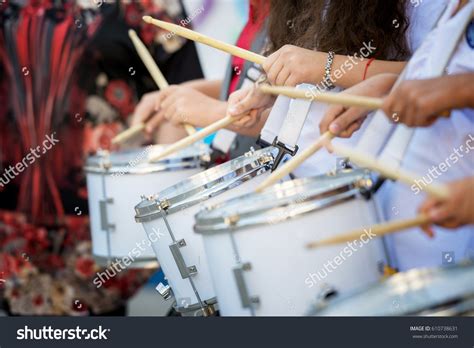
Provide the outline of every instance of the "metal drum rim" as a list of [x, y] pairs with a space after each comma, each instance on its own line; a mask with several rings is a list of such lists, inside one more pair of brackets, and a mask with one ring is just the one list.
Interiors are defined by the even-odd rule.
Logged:
[[[220, 165], [194, 175], [184, 180], [177, 184], [167, 188], [154, 195], [143, 200], [134, 207], [136, 212], [135, 219], [138, 222], [147, 222], [161, 217], [160, 211], [163, 207], [163, 204], [167, 204], [165, 208], [168, 215], [178, 212], [196, 205], [239, 185], [260, 174], [262, 170], [269, 169], [273, 162], [276, 150], [274, 147], [268, 147], [263, 149], [252, 151], [244, 155]], [[141, 209], [144, 205], [148, 206], [146, 210]]]
[[[226, 233], [230, 230], [235, 231], [257, 226], [283, 222], [310, 213], [353, 199], [360, 193], [361, 189], [370, 189], [373, 183], [370, 172], [362, 169], [338, 172], [336, 175], [326, 174], [313, 177], [292, 180], [275, 185], [261, 193], [250, 193], [207, 208], [196, 215], [195, 232], [204, 235], [210, 235], [220, 233]], [[219, 214], [219, 210], [233, 204], [234, 207], [250, 207], [250, 201], [255, 198], [262, 198], [267, 200], [267, 205], [259, 209], [248, 209], [243, 212], [233, 214]], [[321, 185], [321, 180], [333, 181], [337, 174], [341, 179], [341, 174], [347, 176], [347, 180], [330, 188], [316, 187]], [[206, 216], [212, 214], [216, 217]], [[300, 198], [295, 201], [296, 197]]]
[[[371, 285], [355, 291], [349, 294], [326, 301], [322, 301], [314, 305], [307, 314], [321, 316], [340, 316], [345, 314], [334, 312], [339, 307], [347, 308], [350, 304], [351, 300], [369, 296], [369, 292], [380, 290], [388, 294], [392, 291], [393, 293], [395, 287], [399, 286], [408, 280], [417, 276], [421, 276], [422, 278], [431, 277], [431, 282], [441, 278], [440, 273], [446, 274], [449, 272], [461, 272], [465, 270], [474, 274], [474, 261], [466, 260], [463, 262], [455, 265], [432, 268], [424, 268], [412, 269], [405, 272], [398, 273], [387, 279], [382, 282]], [[435, 304], [431, 304], [431, 307], [421, 306], [426, 303], [418, 304], [405, 311], [398, 311], [394, 310], [393, 313], [383, 313], [379, 315], [416, 315], [416, 313], [429, 313], [434, 306], [439, 306], [445, 304], [458, 298], [466, 298], [465, 294], [461, 295], [460, 289], [454, 288], [451, 294]], [[474, 283], [470, 291], [468, 297], [474, 297]], [[373, 313], [370, 312], [359, 315], [370, 316], [378, 315]], [[389, 295], [385, 299], [390, 300]], [[359, 314], [349, 314], [357, 316]], [[459, 293], [452, 294], [457, 291]], [[433, 286], [433, 284], [428, 285]]]
[[[131, 167], [129, 162], [111, 164], [107, 168], [101, 163], [101, 159], [105, 160], [107, 155], [111, 153], [107, 151], [103, 151], [103, 155], [98, 153], [88, 158], [84, 167], [84, 171], [88, 174], [123, 175], [135, 175], [148, 174], [160, 172], [180, 170], [193, 169], [200, 167], [205, 162], [209, 162], [211, 149], [207, 144], [201, 143], [202, 144], [192, 145], [196, 151], [192, 151], [187, 148], [187, 152], [182, 151], [181, 153], [187, 156], [179, 156], [180, 152], [175, 156], [154, 162], [142, 162]], [[167, 145], [161, 144], [151, 145], [153, 148], [166, 148]], [[123, 152], [128, 151], [146, 149], [146, 147], [141, 147], [137, 149], [125, 150]], [[111, 154], [118, 154], [118, 151]]]

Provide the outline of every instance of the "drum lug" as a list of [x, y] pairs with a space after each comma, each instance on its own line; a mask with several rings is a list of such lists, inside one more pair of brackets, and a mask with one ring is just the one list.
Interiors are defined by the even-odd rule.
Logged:
[[250, 296], [247, 287], [244, 277], [244, 271], [251, 271], [251, 263], [247, 263], [240, 264], [233, 269], [234, 277], [235, 278], [240, 297], [242, 306], [244, 308], [252, 308], [260, 303], [260, 300], [258, 296]]
[[169, 245], [170, 250], [177, 266], [183, 279], [186, 279], [198, 273], [197, 267], [195, 265], [189, 266], [186, 265], [184, 258], [179, 248], [181, 248], [187, 245], [184, 239], [176, 241]]
[[105, 231], [107, 231], [110, 229], [115, 229], [115, 225], [109, 223], [107, 211], [107, 204], [113, 204], [114, 200], [112, 198], [108, 198], [104, 200], [99, 200], [100, 213], [101, 221], [101, 229]]
[[170, 204], [169, 200], [165, 199], [164, 199], [159, 202], [159, 204], [160, 208], [166, 211], [170, 206]]
[[274, 162], [274, 158], [270, 155], [262, 155], [258, 160], [260, 165], [265, 165], [272, 164]]
[[164, 284], [160, 282], [156, 287], [156, 289], [161, 296], [162, 296], [164, 300], [169, 300], [173, 295], [171, 287], [168, 285], [164, 285]]

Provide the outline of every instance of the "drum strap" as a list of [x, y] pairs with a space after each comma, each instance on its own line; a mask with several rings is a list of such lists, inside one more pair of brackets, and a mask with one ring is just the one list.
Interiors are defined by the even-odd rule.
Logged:
[[[278, 148], [279, 152], [275, 159], [272, 170], [276, 169], [281, 161], [288, 155], [294, 156], [298, 150], [297, 143], [306, 120], [312, 103], [310, 100], [296, 99], [290, 99], [280, 95], [273, 107], [268, 119], [261, 133], [259, 143], [267, 146], [272, 145]], [[302, 90], [308, 90], [308, 84], [299, 84], [296, 88]]]

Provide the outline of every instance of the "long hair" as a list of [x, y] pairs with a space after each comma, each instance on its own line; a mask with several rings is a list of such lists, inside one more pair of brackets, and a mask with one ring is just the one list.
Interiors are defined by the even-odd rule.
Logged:
[[382, 59], [402, 60], [407, 58], [409, 51], [405, 36], [408, 26], [408, 21], [405, 14], [406, 0], [272, 0], [269, 23], [270, 52], [276, 51], [284, 45], [289, 44], [325, 52], [333, 51], [337, 54], [351, 55], [359, 51], [364, 44], [371, 41], [376, 50], [372, 56]]

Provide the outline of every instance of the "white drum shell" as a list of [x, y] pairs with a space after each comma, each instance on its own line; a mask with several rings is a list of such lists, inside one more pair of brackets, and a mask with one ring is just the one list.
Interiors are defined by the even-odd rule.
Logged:
[[[252, 227], [236, 231], [233, 233], [241, 263], [251, 262], [251, 270], [243, 272], [249, 295], [259, 297], [259, 302], [254, 313], [258, 316], [299, 316], [305, 314], [310, 305], [314, 303], [325, 284], [336, 290], [338, 294], [343, 294], [377, 281], [380, 277], [380, 262], [386, 261], [381, 240], [375, 239], [359, 248], [349, 256], [343, 253], [344, 248], [350, 249], [346, 244], [309, 250], [304, 247], [309, 242], [347, 232], [356, 228], [362, 228], [375, 224], [377, 220], [373, 202], [360, 199], [353, 199], [348, 201], [280, 223]], [[203, 234], [204, 245], [216, 291], [221, 315], [226, 316], [245, 316], [251, 314], [250, 309], [243, 309], [233, 270], [237, 266], [230, 233]], [[327, 276], [311, 287], [307, 281], [309, 276], [323, 270], [323, 265], [341, 253], [347, 257], [334, 271], [326, 272]]]
[[[113, 199], [113, 203], [107, 204], [107, 215], [109, 223], [115, 225], [110, 234], [110, 252], [112, 259], [133, 256], [139, 251], [139, 257], [135, 257], [135, 261], [154, 259], [154, 254], [147, 237], [140, 225], [135, 222], [134, 215], [134, 207], [141, 195], [151, 195], [158, 189], [164, 189], [176, 183], [202, 171], [200, 168], [156, 172], [145, 174], [127, 174], [87, 173], [88, 200], [89, 206], [92, 241], [92, 249], [93, 255], [103, 258], [109, 258], [107, 242], [107, 232], [101, 229], [101, 221], [100, 200]], [[105, 182], [107, 198], [103, 196], [103, 182]], [[137, 246], [138, 242], [142, 246], [143, 250]]]
[[[196, 288], [202, 301], [210, 300], [216, 296], [214, 289], [210, 271], [203, 245], [202, 236], [198, 235], [193, 232], [193, 227], [195, 220], [194, 216], [205, 206], [212, 205], [222, 202], [252, 191], [267, 177], [268, 173], [263, 173], [251, 179], [216, 196], [210, 198], [201, 204], [195, 205], [166, 216], [176, 240], [185, 239], [186, 245], [180, 249], [187, 266], [196, 266], [198, 273], [192, 276]], [[142, 223], [151, 241], [152, 234], [161, 236], [159, 238], [153, 237], [152, 246], [162, 269], [173, 291], [178, 306], [198, 304], [198, 300], [188, 279], [183, 279], [177, 266], [169, 247], [173, 242], [164, 222], [162, 217], [148, 222], [142, 222]]]

